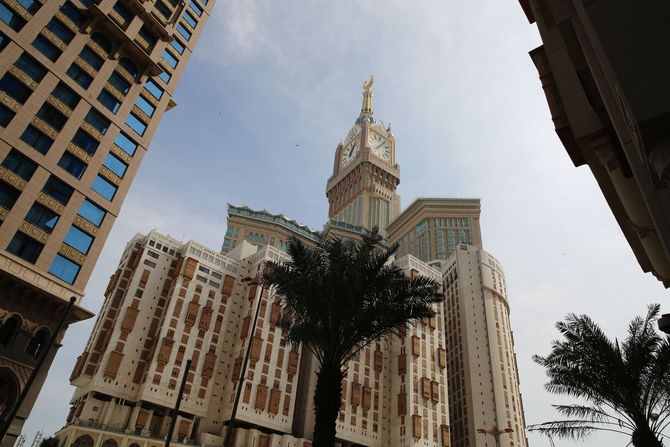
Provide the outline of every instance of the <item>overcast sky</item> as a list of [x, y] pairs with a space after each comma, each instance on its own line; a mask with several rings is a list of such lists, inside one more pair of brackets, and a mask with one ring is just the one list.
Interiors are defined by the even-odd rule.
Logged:
[[[587, 166], [575, 169], [555, 133], [538, 76], [527, 52], [541, 44], [536, 27], [529, 24], [516, 0], [358, 0], [222, 0], [216, 7], [174, 96], [179, 106], [166, 113], [91, 278], [83, 306], [98, 313], [108, 277], [113, 273], [125, 243], [136, 233], [157, 229], [179, 239], [192, 239], [219, 250], [226, 230], [226, 203], [242, 204], [283, 214], [320, 230], [327, 217], [325, 184], [332, 171], [335, 148], [352, 125], [360, 110], [362, 82], [375, 73], [374, 104], [375, 118], [392, 123], [401, 178], [399, 191], [404, 207], [420, 196], [481, 197], [483, 246], [501, 261], [506, 273], [526, 419], [529, 425], [556, 417], [550, 405], [561, 400], [544, 392], [545, 372], [531, 361], [532, 354], [548, 354], [551, 340], [558, 335], [553, 324], [569, 312], [590, 314], [612, 336], [624, 336], [626, 323], [652, 302], [665, 303], [668, 293], [651, 275], [642, 273]], [[72, 391], [66, 380], [89, 335], [94, 319], [71, 326], [24, 432], [30, 440], [37, 429], [50, 435], [64, 424]], [[626, 438], [598, 435], [584, 444], [596, 447], [627, 444]], [[549, 446], [548, 439], [529, 434], [531, 446]]]

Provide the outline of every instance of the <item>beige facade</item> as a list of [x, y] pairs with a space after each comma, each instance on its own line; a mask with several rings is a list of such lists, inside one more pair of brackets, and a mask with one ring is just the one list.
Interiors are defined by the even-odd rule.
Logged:
[[643, 271], [650, 272], [666, 286], [670, 288], [670, 140], [668, 136], [670, 125], [670, 94], [667, 84], [670, 77], [670, 62], [663, 55], [670, 37], [670, 29], [664, 19], [670, 15], [670, 3], [661, 1], [635, 2], [620, 0], [595, 0], [587, 2], [575, 0], [519, 0], [530, 23], [536, 23], [543, 45], [531, 51], [530, 55], [538, 71], [557, 135], [575, 166], [588, 165]]
[[[10, 396], [16, 395], [34, 365], [37, 352], [28, 352], [31, 338], [50, 335], [71, 296], [79, 304], [92, 271], [119, 210], [164, 112], [175, 105], [171, 98], [177, 82], [206, 22], [215, 1], [133, 0], [32, 0], [16, 2], [1, 0], [0, 29], [0, 277], [0, 333], [13, 332], [0, 342], [0, 381], [11, 388]], [[55, 353], [51, 353], [42, 372], [2, 445], [12, 444], [30, 410]], [[68, 323], [92, 316], [77, 306]], [[5, 409], [14, 402], [0, 402]]]
[[502, 430], [510, 428], [514, 431], [500, 435], [500, 447], [526, 447], [525, 423], [514, 344], [509, 317], [510, 311], [504, 274], [501, 265], [494, 257], [477, 247], [461, 243], [446, 262], [443, 272], [445, 300], [445, 324], [447, 332], [448, 383], [452, 447], [492, 447], [497, 445], [493, 436], [477, 433], [478, 429], [490, 430], [496, 428]]

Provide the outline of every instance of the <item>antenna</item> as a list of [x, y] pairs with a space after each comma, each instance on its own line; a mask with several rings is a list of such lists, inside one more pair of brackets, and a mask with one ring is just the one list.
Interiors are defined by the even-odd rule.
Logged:
[[32, 442], [31, 447], [38, 447], [40, 444], [42, 440], [43, 435], [43, 431], [40, 430], [39, 432], [38, 430]]

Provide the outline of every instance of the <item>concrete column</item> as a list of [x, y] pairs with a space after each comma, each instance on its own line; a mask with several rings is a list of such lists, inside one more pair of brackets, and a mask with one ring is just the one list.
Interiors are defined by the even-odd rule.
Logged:
[[130, 430], [132, 432], [136, 431], [135, 430], [136, 424], [141, 406], [138, 402], [132, 410], [129, 418], [126, 425], [126, 430]]

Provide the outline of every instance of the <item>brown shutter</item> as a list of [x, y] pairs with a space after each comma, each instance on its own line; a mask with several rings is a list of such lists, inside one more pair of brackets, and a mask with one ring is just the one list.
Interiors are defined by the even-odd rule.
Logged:
[[441, 426], [441, 434], [442, 440], [441, 445], [444, 447], [449, 447], [450, 435], [449, 425], [443, 424]]
[[289, 354], [287, 369], [287, 373], [290, 375], [294, 375], [297, 373], [298, 367], [298, 361], [299, 359], [298, 352], [294, 351], [290, 351]]
[[191, 424], [191, 421], [187, 420], [182, 420], [180, 423], [178, 432], [178, 436], [179, 438], [183, 438], [187, 436], [189, 432]]
[[439, 348], [438, 351], [438, 359], [439, 367], [443, 370], [446, 366], [447, 361], [446, 360], [446, 350], [443, 348]]
[[84, 366], [88, 357], [88, 352], [85, 351], [83, 354], [78, 357], [74, 368], [72, 372], [70, 377], [70, 381], [74, 380], [80, 376]]
[[279, 320], [281, 312], [281, 307], [279, 303], [275, 302], [276, 303], [273, 303], [271, 307], [270, 322], [272, 326], [276, 325]]
[[253, 284], [249, 289], [248, 294], [248, 299], [251, 300], [255, 299], [257, 291], [257, 285]]
[[164, 338], [157, 358], [158, 362], [164, 364], [168, 362], [171, 354], [171, 350], [174, 343], [174, 340], [168, 338]]
[[422, 423], [421, 416], [417, 415], [413, 415], [412, 417], [413, 437], [419, 440], [422, 436]]
[[383, 355], [381, 351], [377, 350], [374, 354], [374, 368], [375, 372], [380, 373], [381, 373], [383, 364]]
[[198, 263], [195, 259], [191, 258], [187, 258], [183, 274], [184, 279], [192, 280], [194, 276]]
[[406, 374], [407, 368], [407, 358], [406, 354], [403, 353], [398, 355], [398, 374]]
[[205, 331], [207, 331], [209, 328], [212, 316], [213, 310], [211, 307], [204, 307], [202, 311], [202, 312], [199, 324], [199, 329]]
[[259, 442], [258, 447], [269, 447], [270, 445], [270, 435], [264, 434], [262, 434], [259, 438]]
[[202, 371], [202, 376], [206, 378], [212, 378], [214, 370], [217, 357], [215, 353], [208, 353], [205, 355], [205, 359]]
[[402, 416], [406, 415], [407, 405], [407, 394], [405, 393], [399, 393], [398, 396], [398, 416]]
[[413, 337], [412, 335], [412, 354], [416, 356], [420, 356], [421, 352], [421, 340], [418, 336], [414, 335]]
[[121, 330], [129, 332], [132, 330], [136, 321], [139, 310], [130, 306], [126, 311], [121, 326]]
[[235, 359], [232, 372], [231, 379], [233, 381], [239, 380], [240, 376], [242, 361], [242, 359], [243, 358], [239, 357]]
[[362, 396], [362, 404], [361, 406], [366, 410], [370, 409], [371, 405], [371, 388], [367, 386], [363, 386], [362, 389], [363, 389]]
[[268, 389], [266, 386], [262, 385], [258, 385], [257, 387], [257, 391], [255, 403], [255, 409], [262, 410], [266, 409], [265, 408], [265, 404], [267, 399]]
[[243, 318], [241, 327], [240, 332], [240, 338], [243, 340], [247, 338], [249, 330], [250, 322], [250, 316], [247, 316]]
[[252, 340], [252, 343], [250, 355], [250, 359], [254, 362], [258, 361], [260, 359], [260, 355], [262, 346], [262, 340], [259, 336], [254, 336]]
[[108, 359], [104, 374], [105, 377], [114, 379], [116, 376], [122, 360], [124, 356], [121, 352], [112, 351]]
[[270, 399], [268, 408], [268, 412], [272, 414], [278, 414], [280, 400], [281, 396], [281, 391], [278, 389], [274, 388], [270, 390]]
[[147, 269], [146, 268], [143, 272], [138, 285], [138, 288], [145, 288], [150, 275], [150, 271]]
[[351, 387], [352, 391], [351, 392], [351, 405], [356, 406], [360, 405], [361, 401], [361, 385], [357, 383], [353, 382], [352, 381]]
[[439, 396], [439, 383], [436, 381], [431, 381], [431, 398], [434, 402], [438, 402], [440, 401]]
[[195, 323], [199, 310], [200, 305], [193, 301], [191, 301], [188, 306], [185, 321], [186, 319], [186, 324], [189, 326], [193, 326]]
[[430, 380], [427, 378], [423, 378], [421, 379], [422, 389], [422, 396], [427, 399], [431, 399], [431, 389]]
[[141, 361], [139, 361], [136, 368], [133, 378], [133, 383], [138, 384], [140, 383], [143, 376], [146, 364], [145, 362]]
[[224, 280], [222, 286], [222, 292], [223, 296], [228, 297], [232, 294], [233, 289], [235, 281], [234, 277], [233, 277], [229, 275], [225, 275]]
[[140, 410], [138, 416], [136, 424], [136, 427], [143, 428], [147, 425], [148, 418], [149, 414], [149, 412], [145, 410]]

